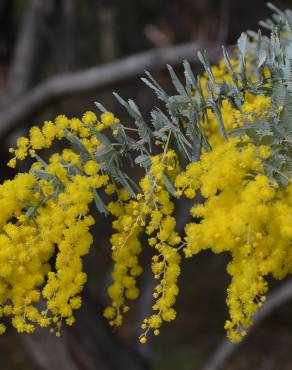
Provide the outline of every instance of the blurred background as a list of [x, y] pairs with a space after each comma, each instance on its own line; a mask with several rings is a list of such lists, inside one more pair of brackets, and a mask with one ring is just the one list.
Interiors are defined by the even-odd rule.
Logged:
[[[222, 44], [233, 45], [242, 31], [249, 29], [258, 31], [258, 21], [271, 15], [263, 0], [202, 0], [0, 0], [0, 109], [1, 179], [12, 177], [15, 173], [6, 167], [8, 147], [14, 144], [17, 136], [25, 134], [31, 125], [38, 124], [59, 114], [79, 116], [86, 110], [96, 111], [94, 101], [99, 101], [121, 118], [126, 115], [111, 94], [117, 90], [124, 98], [134, 98], [146, 118], [156, 101], [154, 94], [140, 80], [144, 70], [149, 70], [167, 90], [172, 91], [164, 64], [171, 63], [179, 74], [180, 64], [185, 57], [191, 62], [195, 72], [200, 74], [201, 68], [196, 58], [196, 50], [206, 48], [213, 63], [219, 58]], [[206, 252], [184, 263], [180, 283], [181, 293], [176, 306], [178, 314], [175, 322], [162, 328], [160, 336], [150, 339], [145, 346], [138, 344], [139, 326], [144, 317], [148, 315], [152, 306], [151, 291], [152, 287], [151, 274], [146, 268], [140, 283], [142, 294], [127, 316], [124, 326], [117, 330], [110, 328], [102, 317], [102, 310], [106, 303], [106, 288], [110, 281], [111, 260], [108, 240], [111, 230], [108, 220], [98, 219], [94, 232], [97, 237], [90, 254], [84, 261], [89, 275], [87, 286], [83, 294], [83, 305], [77, 314], [77, 323], [71, 328], [63, 328], [61, 338], [56, 338], [45, 330], [38, 330], [32, 335], [19, 335], [10, 327], [0, 339], [0, 370], [194, 370], [198, 369], [213, 370], [221, 368], [227, 370], [292, 370], [291, 344], [292, 338], [292, 325], [291, 304], [282, 304], [263, 320], [239, 347], [225, 345], [223, 324], [228, 315], [225, 302], [229, 278], [225, 270], [229, 255], [212, 255]], [[281, 10], [292, 6], [292, 0], [273, 1]], [[274, 292], [281, 288], [281, 284], [273, 283]], [[178, 222], [186, 215], [181, 211], [177, 216]], [[222, 361], [227, 351], [231, 356]], [[213, 358], [218, 365], [209, 364]], [[20, 170], [27, 169], [25, 164]]]

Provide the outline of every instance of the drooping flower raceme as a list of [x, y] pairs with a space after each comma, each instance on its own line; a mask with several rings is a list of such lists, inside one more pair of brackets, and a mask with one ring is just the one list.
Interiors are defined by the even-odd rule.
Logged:
[[[174, 320], [176, 316], [175, 305], [182, 258], [190, 258], [203, 250], [210, 249], [215, 253], [228, 252], [232, 258], [226, 269], [232, 278], [227, 291], [227, 302], [230, 317], [225, 324], [229, 339], [236, 342], [245, 335], [254, 315], [264, 302], [268, 291], [267, 276], [282, 279], [292, 272], [291, 242], [292, 238], [291, 131], [289, 76], [285, 56], [287, 43], [291, 42], [292, 36], [276, 28], [264, 50], [255, 50], [255, 45], [261, 45], [260, 39], [246, 51], [247, 38], [242, 34], [238, 44], [238, 57], [232, 61], [226, 53], [218, 66], [211, 67], [204, 56], [200, 56], [206, 70], [202, 77], [196, 79], [185, 61], [186, 86], [183, 85], [169, 66], [169, 70], [178, 95], [169, 97], [149, 74], [146, 82], [166, 105], [166, 112], [158, 108], [151, 112], [151, 125], [146, 123], [135, 103], [116, 96], [134, 120], [135, 127], [123, 125], [117, 117], [97, 103], [102, 112], [99, 120], [94, 112], [86, 112], [81, 119], [60, 115], [53, 121], [46, 121], [42, 127], [32, 127], [28, 137], [21, 137], [10, 151], [13, 156], [8, 165], [14, 168], [18, 161], [31, 157], [34, 161], [28, 173], [21, 173], [0, 185], [0, 317], [9, 316], [18, 332], [32, 332], [36, 326], [48, 327], [59, 336], [63, 324], [71, 325], [75, 322], [74, 313], [82, 304], [81, 293], [87, 277], [83, 268], [82, 257], [88, 253], [93, 240], [90, 228], [95, 221], [90, 213], [94, 204], [101, 216], [112, 214], [111, 254], [113, 259], [112, 282], [108, 289], [110, 302], [103, 312], [111, 325], [122, 325], [124, 315], [130, 308], [130, 302], [139, 296], [139, 277], [143, 271], [140, 255], [148, 247], [155, 284], [152, 311], [141, 325], [140, 343], [145, 343], [150, 332], [158, 336], [162, 323]], [[185, 225], [184, 233], [178, 233], [175, 206], [183, 196], [191, 202], [190, 221]], [[39, 151], [51, 148], [56, 140], [60, 141], [63, 149], [43, 159]], [[140, 175], [132, 176], [129, 166], [139, 167]], [[5, 332], [5, 325], [0, 323], [0, 332]]]

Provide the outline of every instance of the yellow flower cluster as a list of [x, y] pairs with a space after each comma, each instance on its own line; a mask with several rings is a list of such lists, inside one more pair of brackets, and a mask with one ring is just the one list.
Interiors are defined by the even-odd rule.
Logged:
[[[261, 94], [253, 96], [247, 92], [246, 95], [245, 100], [242, 106], [242, 111], [235, 109], [228, 100], [223, 100], [221, 110], [222, 118], [226, 131], [229, 134], [235, 129], [243, 127], [246, 124], [253, 124], [256, 118], [265, 119], [263, 118], [269, 119], [270, 97], [265, 96]], [[209, 121], [205, 120], [202, 125], [205, 133], [212, 147], [213, 147], [224, 142], [225, 139], [220, 135], [218, 121], [214, 113], [210, 110], [208, 110], [208, 120]]]
[[227, 269], [232, 278], [228, 292], [227, 303], [229, 307], [230, 317], [225, 326], [232, 341], [238, 341], [246, 333], [245, 329], [251, 325], [252, 317], [265, 299], [265, 295], [267, 291], [267, 283], [264, 277], [271, 274], [276, 278], [282, 278], [291, 272], [291, 259], [292, 255], [290, 249], [292, 234], [292, 189], [291, 185], [285, 190], [279, 189], [278, 185], [272, 185], [264, 174], [262, 160], [269, 155], [267, 147], [259, 147], [249, 144], [240, 150], [237, 146], [240, 140], [236, 138], [217, 146], [212, 151], [203, 154], [200, 162], [189, 164], [186, 171], [177, 176], [176, 183], [179, 192], [183, 193], [190, 198], [194, 198], [198, 190], [205, 199], [204, 204], [196, 204], [192, 207], [191, 214], [198, 222], [186, 224], [186, 246], [184, 250], [186, 257], [190, 257], [202, 250], [210, 248], [214, 253], [229, 251], [232, 257]]
[[142, 273], [142, 269], [139, 264], [138, 257], [142, 250], [142, 246], [139, 240], [139, 235], [141, 234], [143, 221], [141, 211], [141, 205], [138, 201], [130, 200], [130, 196], [125, 189], [121, 189], [118, 193], [119, 197], [117, 201], [108, 204], [108, 210], [117, 218], [113, 223], [113, 227], [116, 232], [111, 236], [112, 252], [112, 256], [114, 263], [114, 268], [112, 273], [113, 283], [107, 290], [112, 302], [112, 306], [107, 307], [104, 312], [104, 316], [110, 320], [110, 324], [118, 326], [122, 324], [123, 313], [127, 312], [129, 308], [126, 304], [126, 299], [133, 300], [138, 297], [139, 291], [136, 285], [136, 277]]
[[[4, 212], [1, 213], [0, 238], [1, 249], [0, 260], [0, 276], [1, 280], [0, 311], [1, 316], [12, 316], [12, 323], [19, 332], [33, 332], [36, 323], [43, 327], [55, 323], [59, 329], [63, 319], [70, 325], [74, 322], [72, 311], [80, 307], [81, 301], [79, 294], [86, 280], [86, 274], [82, 272], [82, 265], [81, 256], [87, 253], [92, 240], [88, 227], [93, 224], [92, 216], [86, 216], [89, 211], [88, 206], [92, 199], [92, 194], [90, 190], [91, 182], [85, 177], [77, 175], [67, 183], [63, 191], [54, 200], [49, 183], [47, 188], [43, 188], [47, 201], [41, 205], [42, 200], [38, 189], [40, 185], [32, 174], [17, 175], [14, 180], [6, 181], [0, 188], [0, 197]], [[35, 210], [33, 220], [24, 213], [27, 203], [32, 204]], [[38, 304], [46, 298], [46, 309], [42, 310]], [[57, 258], [54, 265], [48, 261], [54, 254]]]
[[[196, 222], [186, 225], [185, 247], [184, 251], [187, 258], [209, 247], [215, 253], [230, 251], [232, 258], [227, 269], [232, 278], [228, 293], [227, 303], [230, 311], [230, 317], [225, 326], [232, 341], [238, 341], [246, 333], [246, 329], [251, 325], [253, 316], [264, 300], [268, 288], [265, 277], [270, 274], [277, 278], [282, 278], [290, 272], [291, 267], [289, 249], [291, 242], [291, 219], [291, 184], [286, 190], [280, 189], [277, 184], [271, 184], [265, 173], [263, 163], [271, 155], [269, 146], [254, 146], [247, 136], [225, 140], [220, 133], [217, 117], [208, 109], [208, 119], [202, 122], [203, 129], [212, 147], [211, 151], [203, 153], [199, 162], [190, 163], [181, 173], [175, 163], [164, 165], [166, 157], [173, 158], [177, 155], [169, 149], [162, 154], [152, 157], [149, 173], [140, 181], [144, 193], [141, 197], [144, 203], [142, 217], [134, 220], [140, 220], [139, 227], [145, 226], [145, 231], [149, 236], [149, 245], [154, 246], [158, 253], [154, 255], [152, 266], [154, 277], [160, 280], [153, 295], [157, 302], [153, 306], [155, 313], [143, 322], [142, 327], [145, 331], [140, 338], [141, 343], [145, 343], [147, 333], [151, 328], [157, 336], [162, 322], [175, 319], [173, 304], [178, 293], [177, 280], [180, 273], [180, 256], [178, 252], [181, 239], [175, 231], [176, 220], [171, 215], [173, 211], [173, 204], [165, 187], [164, 176], [167, 171], [175, 184], [177, 197], [185, 196], [196, 201], [196, 196], [199, 192], [205, 200], [203, 204], [196, 204], [190, 211]], [[271, 98], [261, 94], [255, 95], [246, 92], [241, 110], [235, 109], [227, 99], [222, 102], [221, 114], [227, 133], [259, 120], [269, 120]], [[226, 81], [233, 83], [225, 64], [221, 61], [219, 67], [213, 67], [212, 72], [216, 82]], [[200, 79], [204, 97], [207, 97], [206, 76]], [[237, 61], [232, 61], [233, 67], [237, 65]], [[134, 230], [133, 223], [128, 227]]]
[[30, 129], [29, 138], [23, 137], [18, 138], [17, 143], [17, 149], [10, 148], [10, 152], [16, 155], [7, 163], [10, 167], [15, 168], [17, 159], [22, 160], [28, 156], [35, 157], [37, 149], [38, 150], [51, 147], [55, 139], [60, 140], [66, 137], [70, 139], [75, 136], [79, 138], [80, 144], [84, 146], [88, 152], [92, 155], [94, 152], [101, 144], [94, 133], [95, 131], [100, 132], [108, 128], [112, 128], [114, 130], [119, 121], [111, 112], [106, 112], [101, 115], [101, 119], [99, 122], [94, 112], [88, 111], [83, 115], [82, 120], [75, 118], [70, 119], [63, 115], [56, 117], [55, 121], [45, 121], [43, 127], [34, 126]]
[[159, 282], [156, 286], [153, 295], [155, 302], [153, 306], [154, 313], [148, 318], [146, 318], [141, 326], [144, 331], [140, 338], [140, 343], [145, 343], [147, 334], [150, 329], [154, 330], [154, 334], [158, 336], [160, 327], [164, 321], [169, 322], [175, 319], [176, 313], [173, 307], [179, 291], [177, 281], [180, 274], [180, 266], [181, 258], [178, 252], [181, 239], [176, 230], [176, 220], [172, 215], [174, 209], [174, 205], [170, 198], [170, 195], [165, 186], [165, 181], [163, 175], [167, 172], [170, 176], [175, 171], [176, 155], [174, 151], [170, 150], [166, 149], [162, 155], [153, 156], [151, 159], [151, 165], [149, 173], [141, 182], [142, 188], [144, 190], [143, 197], [147, 203], [151, 200], [152, 208], [150, 212], [145, 232], [148, 236], [148, 243], [155, 248], [155, 253], [152, 259], [152, 269], [154, 276]]
[[91, 190], [92, 183], [91, 179], [77, 174], [66, 186], [63, 192], [59, 194], [58, 198], [56, 203], [46, 207], [42, 207], [35, 219], [39, 226], [39, 230], [43, 233], [45, 242], [54, 244], [56, 247], [55, 253], [56, 257], [55, 266], [48, 274], [47, 281], [42, 291], [42, 295], [47, 301], [46, 317], [51, 315], [53, 322], [57, 323], [59, 328], [64, 319], [69, 326], [74, 322], [73, 311], [81, 306], [81, 299], [78, 295], [81, 291], [86, 280], [86, 273], [83, 272], [81, 256], [87, 255], [93, 240], [88, 228], [94, 223], [93, 218], [88, 215], [89, 209], [89, 205], [93, 198]]
[[[186, 246], [184, 250], [186, 257], [190, 257], [202, 250], [210, 248], [214, 253], [229, 251], [233, 259], [226, 268], [232, 278], [228, 293], [227, 302], [230, 313], [230, 320], [227, 320], [225, 328], [231, 341], [239, 341], [246, 333], [246, 329], [251, 325], [253, 316], [264, 300], [268, 287], [265, 277], [271, 274], [276, 278], [283, 278], [291, 272], [290, 251], [292, 233], [291, 184], [284, 190], [279, 188], [278, 184], [271, 184], [264, 171], [263, 160], [270, 157], [270, 148], [266, 146], [257, 147], [249, 142], [249, 137], [236, 138], [225, 141], [219, 133], [219, 126], [215, 114], [208, 110], [208, 120], [203, 122], [203, 129], [208, 138], [213, 150], [203, 153], [199, 162], [189, 164], [184, 172], [180, 173], [176, 178], [177, 195], [194, 199], [199, 192], [205, 200], [202, 205], [196, 201], [190, 212], [197, 222], [186, 225]], [[270, 104], [270, 97], [245, 93], [245, 99], [240, 111], [236, 109], [226, 100], [222, 101], [221, 114], [227, 133], [248, 124], [252, 124], [256, 119], [269, 120]], [[228, 81], [233, 82], [222, 60], [219, 67], [211, 67], [216, 82]], [[207, 96], [206, 85], [207, 77], [201, 80], [204, 95]], [[234, 60], [232, 66], [237, 67]]]
[[135, 200], [131, 199], [129, 195], [124, 189], [119, 191], [118, 201], [108, 204], [109, 211], [117, 218], [113, 223], [113, 228], [118, 231], [111, 238], [113, 254], [112, 256], [115, 263], [114, 269], [112, 274], [113, 282], [108, 291], [113, 305], [106, 308], [104, 314], [110, 321], [111, 325], [120, 325], [122, 321], [122, 313], [127, 311], [128, 307], [125, 303], [125, 298], [134, 299], [138, 296], [139, 292], [137, 288], [135, 278], [143, 271], [138, 264], [138, 256], [142, 250], [139, 236], [144, 230], [148, 237], [149, 245], [154, 247], [156, 252], [153, 258], [152, 267], [154, 278], [160, 280], [152, 296], [157, 300], [153, 306], [155, 313], [142, 324], [143, 333], [140, 337], [140, 342], [145, 344], [148, 331], [153, 328], [155, 336], [159, 334], [159, 328], [163, 321], [169, 321], [174, 320], [176, 313], [173, 307], [178, 292], [177, 279], [180, 273], [180, 257], [177, 246], [182, 241], [175, 230], [176, 223], [175, 218], [171, 216], [174, 206], [164, 184], [163, 174], [168, 172], [170, 176], [175, 171], [176, 163], [176, 153], [171, 150], [165, 150], [164, 155], [152, 156], [150, 170], [140, 182], [142, 192], [138, 194]]
[[[292, 191], [290, 178], [285, 189], [270, 181], [263, 162], [272, 156], [270, 146], [257, 146], [246, 136], [224, 139], [220, 133], [217, 114], [208, 109], [201, 124], [211, 147], [209, 151], [203, 150], [199, 161], [186, 164], [174, 149], [177, 138], [183, 140], [174, 127], [162, 127], [157, 135], [155, 155], [142, 146], [143, 139], [136, 142], [125, 134], [126, 130], [141, 136], [142, 129], [137, 123], [138, 129], [123, 126], [111, 112], [102, 113], [99, 121], [93, 112], [86, 112], [81, 119], [60, 115], [53, 121], [46, 121], [42, 127], [32, 127], [28, 136], [17, 139], [17, 147], [9, 149], [14, 156], [7, 165], [15, 168], [17, 159], [36, 158], [28, 174], [19, 174], [15, 178], [0, 185], [0, 316], [11, 316], [13, 325], [20, 332], [32, 332], [36, 325], [49, 328], [59, 336], [62, 322], [72, 325], [75, 319], [73, 312], [81, 306], [80, 294], [86, 281], [86, 274], [83, 270], [82, 257], [88, 253], [93, 240], [89, 227], [95, 222], [90, 215], [90, 205], [94, 200], [99, 210], [107, 209], [114, 217], [111, 241], [113, 262], [112, 283], [107, 290], [112, 304], [103, 311], [111, 325], [121, 325], [124, 313], [129, 310], [128, 301], [138, 298], [137, 278], [142, 272], [139, 260], [143, 244], [140, 237], [145, 234], [152, 253], [151, 267], [157, 283], [153, 293], [153, 312], [142, 324], [141, 343], [146, 343], [148, 331], [158, 335], [162, 323], [174, 320], [176, 316], [174, 306], [178, 291], [182, 247], [186, 257], [190, 257], [205, 249], [211, 249], [214, 253], [229, 252], [232, 258], [226, 269], [232, 278], [226, 297], [231, 318], [224, 325], [232, 342], [240, 340], [252, 322], [252, 317], [265, 300], [268, 287], [266, 277], [270, 275], [279, 280], [292, 272], [292, 255], [290, 251], [292, 235]], [[226, 99], [222, 101], [220, 112], [227, 134], [255, 122], [269, 120], [271, 98], [261, 94], [255, 95], [245, 92], [241, 109], [237, 109]], [[140, 159], [146, 157], [145, 174], [140, 180], [138, 195], [122, 185], [126, 177], [118, 181], [121, 162], [131, 151], [141, 150]], [[172, 195], [178, 198], [185, 196], [194, 203], [190, 213], [195, 220], [186, 225], [184, 241], [177, 233]], [[66, 140], [72, 146], [51, 155], [47, 163], [39, 156], [38, 151], [52, 146], [55, 140]], [[224, 61], [211, 68], [215, 82], [235, 83]], [[208, 77], [203, 75], [200, 82], [204, 98], [208, 97]], [[99, 194], [101, 189], [111, 198], [110, 202], [105, 206]], [[129, 111], [137, 118], [139, 112], [130, 100]], [[239, 61], [230, 61], [236, 71]], [[5, 331], [5, 324], [0, 324], [0, 333]]]
[[[73, 311], [81, 307], [81, 299], [79, 295], [86, 281], [86, 274], [83, 270], [82, 257], [89, 252], [93, 239], [89, 229], [95, 220], [89, 215], [89, 205], [93, 200], [95, 191], [104, 186], [110, 188], [108, 175], [103, 174], [93, 156], [94, 151], [101, 146], [94, 133], [94, 129], [99, 132], [119, 122], [110, 112], [102, 114], [101, 122], [97, 122], [96, 114], [88, 112], [83, 115], [83, 122], [75, 118], [69, 119], [64, 116], [58, 116], [54, 122], [45, 122], [42, 128], [34, 127], [30, 130], [29, 138], [22, 137], [17, 140], [17, 149], [9, 150], [15, 153], [15, 157], [12, 161], [12, 167], [16, 159], [22, 160], [28, 156], [37, 157], [39, 161], [32, 164], [31, 173], [17, 175], [14, 180], [4, 182], [0, 189], [0, 197], [3, 210], [1, 214], [0, 235], [1, 250], [0, 263], [1, 292], [0, 301], [0, 316], [12, 316], [12, 323], [19, 332], [32, 332], [37, 324], [44, 327], [51, 326], [51, 330], [60, 336], [60, 327], [64, 321], [69, 325], [74, 323]], [[83, 145], [88, 155], [84, 158], [72, 149], [64, 149], [61, 154], [56, 153], [52, 154], [47, 165], [37, 154], [38, 150], [50, 147], [55, 139], [61, 139], [67, 136], [70, 139], [75, 137], [75, 143]], [[6, 328], [1, 323], [1, 332]]]
[[[262, 94], [253, 95], [247, 91], [244, 94], [244, 101], [241, 107], [241, 110], [234, 108], [228, 99], [222, 101], [221, 111], [222, 119], [227, 133], [229, 134], [235, 129], [241, 128], [246, 124], [250, 124], [254, 123], [256, 119], [269, 119], [270, 104], [271, 98]], [[209, 141], [212, 147], [218, 144], [223, 143], [225, 139], [220, 133], [217, 116], [209, 108], [207, 112], [209, 119], [205, 119], [202, 123], [203, 130]], [[230, 84], [234, 84], [233, 80], [226, 66], [224, 59], [220, 59], [218, 66], [212, 66], [211, 70], [216, 83], [221, 83], [226, 82]], [[208, 95], [207, 85], [208, 79], [207, 74], [201, 77], [200, 82], [202, 89], [203, 96], [207, 99]], [[234, 69], [235, 73], [237, 73], [239, 63], [238, 59], [231, 59], [231, 64]], [[254, 81], [255, 77], [250, 73], [250, 79]], [[249, 61], [247, 63], [247, 69], [251, 66]]]

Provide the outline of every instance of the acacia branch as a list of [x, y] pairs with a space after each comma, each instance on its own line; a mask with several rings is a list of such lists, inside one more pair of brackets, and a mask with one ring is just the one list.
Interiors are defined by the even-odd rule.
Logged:
[[250, 334], [256, 327], [259, 324], [276, 309], [287, 302], [292, 299], [292, 280], [288, 280], [279, 288], [272, 293], [263, 306], [257, 313], [254, 317], [253, 326], [249, 329], [248, 336], [243, 338], [240, 343], [232, 343], [228, 340], [224, 339], [215, 351], [208, 362], [203, 366], [202, 370], [220, 370], [227, 361], [230, 358], [243, 342], [245, 342], [248, 338]]
[[18, 99], [10, 106], [1, 112], [0, 125], [0, 139], [14, 131], [17, 127], [22, 126], [36, 113], [53, 101], [70, 96], [79, 94], [120, 82], [143, 73], [147, 69], [151, 70], [163, 68], [166, 63], [174, 65], [180, 63], [184, 59], [194, 60], [196, 55], [197, 50], [206, 48], [210, 50], [209, 57], [211, 62], [218, 58], [218, 52], [214, 47], [213, 43], [190, 42], [181, 45], [152, 50], [124, 58], [118, 61], [104, 65], [90, 68], [82, 71], [57, 75], [49, 78]]

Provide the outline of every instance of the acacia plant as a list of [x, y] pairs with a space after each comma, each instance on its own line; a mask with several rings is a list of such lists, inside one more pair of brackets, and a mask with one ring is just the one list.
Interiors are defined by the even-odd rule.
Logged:
[[[124, 101], [117, 93], [113, 94], [129, 113], [134, 125], [127, 126], [99, 103], [100, 117], [88, 110], [80, 119], [60, 115], [53, 121], [45, 121], [42, 127], [31, 127], [28, 137], [20, 137], [15, 148], [9, 149], [14, 157], [7, 163], [12, 167], [27, 157], [33, 158], [33, 163], [28, 173], [18, 173], [14, 179], [5, 181], [0, 187], [0, 313], [2, 317], [10, 316], [14, 327], [20, 332], [33, 332], [36, 326], [47, 327], [59, 337], [62, 325], [74, 323], [74, 311], [81, 306], [81, 294], [87, 275], [83, 270], [82, 257], [88, 253], [93, 240], [90, 230], [95, 221], [90, 213], [94, 203], [101, 217], [113, 214], [111, 249], [113, 262], [112, 283], [108, 289], [111, 304], [103, 312], [111, 325], [121, 325], [130, 302], [138, 297], [137, 279], [143, 271], [138, 258], [143, 248], [152, 249], [152, 274], [157, 283], [153, 292], [153, 313], [142, 322], [140, 342], [145, 344], [149, 330], [158, 335], [162, 323], [174, 320], [176, 315], [174, 307], [177, 296], [181, 259], [191, 257], [203, 250], [210, 249], [215, 253], [228, 252], [232, 257], [226, 268], [232, 279], [227, 291], [227, 303], [230, 317], [224, 325], [231, 341], [239, 341], [251, 324], [253, 316], [265, 300], [268, 289], [267, 276], [282, 279], [292, 272], [292, 188], [291, 183], [292, 107], [292, 11], [283, 12], [271, 6], [274, 12], [272, 19], [261, 24], [270, 30], [270, 38], [259, 33], [241, 34], [232, 58], [224, 47], [223, 57], [217, 66], [211, 66], [205, 53], [197, 53], [205, 69], [204, 75], [195, 77], [187, 60], [183, 62], [185, 81], [181, 82], [172, 68], [167, 65], [176, 93], [170, 96], [148, 72], [142, 80], [156, 93], [160, 103], [150, 112], [151, 120], [146, 120], [133, 100]], [[176, 230], [175, 205], [185, 196], [191, 203], [190, 222], [185, 225], [185, 235], [180, 235]], [[63, 140], [65, 150], [51, 154], [45, 162], [38, 151], [50, 148], [55, 140]], [[131, 177], [129, 167], [139, 167], [143, 174], [138, 180]], [[140, 242], [144, 233], [147, 243]], [[0, 328], [3, 333], [6, 327], [2, 322]]]

